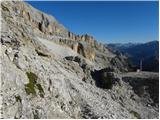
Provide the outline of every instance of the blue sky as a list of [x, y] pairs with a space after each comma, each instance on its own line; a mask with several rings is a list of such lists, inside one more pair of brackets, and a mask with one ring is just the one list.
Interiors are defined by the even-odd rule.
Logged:
[[85, 34], [87, 33], [91, 35], [97, 40], [104, 43], [116, 43], [139, 42], [145, 42], [154, 40], [158, 40], [158, 33], [159, 35], [158, 26], [158, 2], [154, 1], [123, 1], [125, 2], [119, 1], [120, 2], [112, 1], [100, 1], [102, 2], [94, 1], [59, 1], [26, 1], [30, 4], [36, 8], [44, 12], [54, 16], [54, 17], [68, 29], [73, 32], [77, 34]]

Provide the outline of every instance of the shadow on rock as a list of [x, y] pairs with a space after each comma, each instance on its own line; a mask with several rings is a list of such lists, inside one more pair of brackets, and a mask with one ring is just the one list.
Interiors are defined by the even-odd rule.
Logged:
[[104, 68], [106, 69], [97, 70], [99, 71], [96, 70], [91, 72], [91, 75], [92, 77], [95, 81], [96, 86], [104, 89], [112, 89], [112, 87], [115, 83], [118, 79], [119, 80], [118, 76], [117, 75], [114, 71], [114, 69], [110, 68]]
[[[156, 78], [152, 77], [148, 78], [140, 78], [133, 76], [135, 77], [124, 77], [122, 78], [124, 82], [128, 82], [132, 87], [134, 91], [139, 97], [143, 98], [144, 102], [147, 101], [145, 102], [152, 104], [150, 105], [154, 105], [158, 103], [159, 103], [159, 82], [158, 77]], [[149, 101], [150, 97], [153, 101]]]

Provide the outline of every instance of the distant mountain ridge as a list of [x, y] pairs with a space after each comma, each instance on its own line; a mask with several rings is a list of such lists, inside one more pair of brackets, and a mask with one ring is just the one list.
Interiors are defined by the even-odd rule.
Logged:
[[139, 68], [140, 61], [142, 60], [142, 66], [143, 70], [148, 71], [154, 71], [158, 72], [159, 70], [159, 41], [155, 41], [157, 40], [145, 43], [137, 43], [133, 44], [135, 43], [119, 44], [107, 44], [106, 47], [108, 47], [112, 52], [117, 53], [121, 53], [127, 56], [130, 60], [132, 64], [136, 69]]

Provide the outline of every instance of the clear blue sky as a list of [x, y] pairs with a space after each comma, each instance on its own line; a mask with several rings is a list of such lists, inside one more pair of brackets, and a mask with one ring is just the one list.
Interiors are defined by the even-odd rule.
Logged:
[[125, 2], [119, 1], [120, 2], [112, 1], [113, 2], [107, 1], [100, 1], [102, 2], [94, 1], [89, 2], [85, 1], [49, 1], [26, 1], [30, 4], [36, 8], [44, 12], [54, 16], [54, 17], [68, 29], [73, 32], [77, 34], [83, 34], [87, 33], [91, 35], [97, 40], [104, 43], [114, 43], [119, 42], [117, 43], [138, 42], [145, 42], [154, 40], [158, 40], [158, 21], [159, 23], [158, 16], [158, 2], [154, 1], [140, 1], [142, 2], [136, 1], [123, 1]]

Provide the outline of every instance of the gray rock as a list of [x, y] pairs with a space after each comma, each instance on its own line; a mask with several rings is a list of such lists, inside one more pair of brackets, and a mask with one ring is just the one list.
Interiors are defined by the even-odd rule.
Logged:
[[[81, 43], [80, 41], [74, 41], [68, 38], [68, 30], [60, 24], [58, 22], [55, 18], [48, 15], [37, 10], [26, 3], [21, 1], [4, 1], [2, 4], [2, 35], [1, 44], [3, 44], [0, 53], [2, 70], [1, 73], [1, 80], [0, 95], [3, 97], [0, 111], [2, 118], [28, 119], [35, 118], [40, 119], [73, 118], [77, 119], [82, 118], [104, 118], [108, 119], [112, 118], [158, 118], [158, 99], [157, 95], [158, 89], [158, 75], [154, 73], [138, 73], [129, 73], [125, 74], [119, 73], [124, 70], [123, 58], [114, 60], [115, 64], [111, 64], [111, 60], [115, 58], [115, 54], [110, 52], [99, 43], [95, 41], [92, 37], [87, 35], [81, 38], [82, 39], [86, 40], [82, 46], [85, 47], [83, 51], [85, 55], [80, 54], [80, 52], [76, 53], [71, 49], [74, 42]], [[39, 31], [39, 25], [42, 21], [43, 27]], [[134, 76], [140, 76], [142, 79], [137, 78]], [[94, 59], [89, 59], [93, 57], [92, 51], [94, 54]], [[73, 39], [75, 34], [71, 34]], [[74, 39], [79, 39], [79, 35]], [[142, 91], [142, 96], [138, 93]], [[86, 48], [90, 48], [88, 52]], [[143, 97], [146, 95], [147, 93], [147, 97]]]

